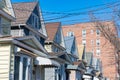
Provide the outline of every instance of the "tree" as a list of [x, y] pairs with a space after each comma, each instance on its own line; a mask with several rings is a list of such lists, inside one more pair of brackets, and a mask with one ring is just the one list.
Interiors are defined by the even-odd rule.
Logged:
[[[89, 17], [90, 15], [90, 20], [94, 23], [94, 27], [100, 30], [101, 34], [113, 45], [116, 52], [115, 54], [115, 58], [116, 62], [118, 65], [117, 69], [120, 77], [120, 57], [119, 59], [120, 55], [120, 40], [118, 36], [117, 29], [114, 19], [112, 22], [112, 25], [116, 27], [114, 28], [108, 25], [106, 25], [101, 21], [94, 16], [92, 12], [90, 12]], [[116, 79], [119, 80], [119, 78]]]

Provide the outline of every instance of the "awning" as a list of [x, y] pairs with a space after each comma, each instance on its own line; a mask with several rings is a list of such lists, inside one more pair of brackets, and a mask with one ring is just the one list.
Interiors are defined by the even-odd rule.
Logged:
[[48, 58], [38, 57], [37, 57], [35, 61], [35, 64], [38, 65], [50, 65], [53, 66], [51, 65], [59, 67], [61, 65], [56, 61]]

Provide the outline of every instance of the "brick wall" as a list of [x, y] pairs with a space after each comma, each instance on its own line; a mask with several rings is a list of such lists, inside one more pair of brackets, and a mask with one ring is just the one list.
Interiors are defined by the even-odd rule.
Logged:
[[[97, 28], [95, 27], [94, 23], [90, 22], [86, 23], [83, 23], [71, 25], [63, 26], [63, 32], [64, 36], [67, 36], [68, 32], [73, 32], [75, 36], [77, 41], [77, 45], [78, 45], [82, 44], [82, 40], [86, 40], [86, 51], [89, 52], [93, 52], [94, 57], [96, 57], [100, 59], [101, 59], [102, 63], [102, 67], [103, 73], [104, 76], [110, 78], [110, 80], [115, 80], [117, 72], [116, 65], [115, 57], [115, 53], [114, 46], [103, 36], [101, 32], [100, 31], [100, 35], [97, 35], [96, 32]], [[115, 32], [116, 30], [114, 29], [116, 29], [114, 25], [113, 26], [113, 22], [104, 22], [102, 23], [108, 26], [109, 24], [109, 27]], [[86, 37], [82, 37], [82, 30], [86, 30]], [[96, 52], [97, 49], [99, 49], [98, 52], [100, 49], [100, 52], [99, 56]], [[100, 43], [98, 46], [96, 43], [97, 40], [101, 41], [100, 42]]]

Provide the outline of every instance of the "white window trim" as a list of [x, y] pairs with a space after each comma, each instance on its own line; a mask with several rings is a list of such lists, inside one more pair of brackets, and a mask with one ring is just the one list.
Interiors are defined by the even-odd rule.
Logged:
[[82, 41], [82, 45], [86, 45], [86, 39], [83, 39]]
[[74, 36], [74, 32], [70, 31], [68, 33], [67, 31], [67, 36]]
[[[96, 39], [96, 46], [101, 46], [100, 45], [100, 39]], [[99, 42], [99, 45], [98, 44]]]
[[[99, 56], [100, 56], [101, 52], [100, 48], [98, 48], [96, 49], [96, 55]], [[100, 50], [98, 51], [97, 52], [98, 49]], [[99, 52], [99, 53], [98, 54], [98, 52]]]
[[94, 30], [91, 29], [90, 33], [91, 31], [91, 34], [94, 34]]
[[[100, 30], [98, 29], [96, 29], [96, 36], [100, 36]], [[99, 34], [97, 34], [97, 30], [99, 30]]]
[[[86, 30], [84, 28], [82, 31], [82, 37], [86, 37]], [[83, 36], [83, 34], [84, 34], [84, 35]]]

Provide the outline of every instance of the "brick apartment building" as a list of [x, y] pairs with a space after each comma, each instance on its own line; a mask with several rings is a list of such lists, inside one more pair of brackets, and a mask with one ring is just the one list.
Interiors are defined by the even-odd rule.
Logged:
[[[110, 79], [111, 80], [116, 80], [117, 73], [117, 69], [116, 66], [117, 66], [115, 58], [115, 51], [114, 47], [102, 34], [99, 29], [96, 28], [94, 23], [92, 22], [85, 22], [87, 23], [82, 23], [70, 25], [63, 26], [63, 32], [64, 36], [70, 36], [74, 35], [75, 36], [77, 41], [77, 45], [82, 45], [83, 43], [86, 47], [86, 52], [92, 52], [94, 56], [95, 57], [99, 58], [101, 60], [102, 66], [102, 70], [104, 77], [106, 77]], [[114, 32], [116, 32], [115, 28], [114, 23], [110, 21], [105, 21], [107, 22], [102, 22], [102, 24], [106, 25], [104, 26], [108, 26], [111, 28], [109, 29], [113, 29]]]

